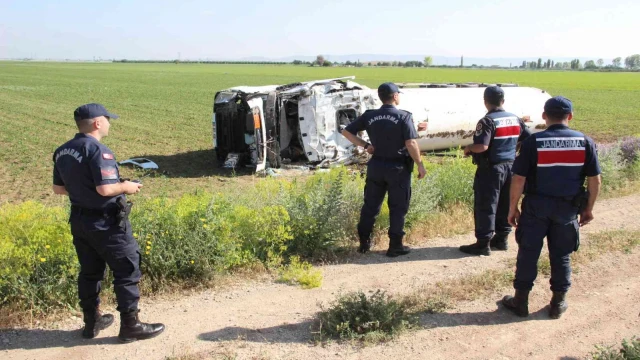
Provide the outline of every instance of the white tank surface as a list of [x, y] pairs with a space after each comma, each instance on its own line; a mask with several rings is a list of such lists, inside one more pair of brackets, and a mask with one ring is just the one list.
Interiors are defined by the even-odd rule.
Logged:
[[[317, 80], [285, 85], [270, 85], [257, 87], [243, 86], [222, 90], [216, 94], [213, 106], [213, 129], [214, 145], [219, 163], [226, 167], [236, 167], [242, 164], [260, 171], [270, 167], [278, 168], [292, 164], [326, 166], [335, 163], [356, 163], [366, 161], [368, 156], [362, 148], [357, 148], [341, 135], [341, 130], [367, 110], [380, 108], [381, 104], [376, 90], [354, 82], [355, 76], [345, 78]], [[471, 144], [477, 123], [488, 112], [484, 106], [483, 94], [487, 84], [409, 84], [397, 83], [402, 91], [399, 108], [412, 113], [415, 127], [419, 136], [418, 142], [422, 152], [441, 150]], [[499, 84], [505, 91], [505, 110], [515, 114], [523, 119], [533, 133], [545, 129], [545, 122], [541, 117], [545, 100], [552, 97], [543, 90], [529, 87], [519, 87], [514, 84]], [[367, 140], [367, 133], [358, 134]]]
[[[485, 115], [487, 111], [484, 105], [483, 94], [486, 87], [458, 87], [454, 88], [401, 88], [400, 103], [398, 108], [411, 112], [419, 135], [418, 143], [422, 151], [441, 150], [459, 146], [465, 146], [472, 143], [477, 123]], [[504, 107], [506, 111], [513, 113], [523, 119], [527, 127], [533, 132], [538, 132], [545, 128], [545, 122], [542, 117], [544, 103], [551, 97], [546, 91], [529, 87], [503, 87], [505, 94], [505, 100]]]

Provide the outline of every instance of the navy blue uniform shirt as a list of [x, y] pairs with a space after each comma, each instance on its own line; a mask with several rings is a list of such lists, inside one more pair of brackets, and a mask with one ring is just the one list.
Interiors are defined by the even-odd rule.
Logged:
[[116, 200], [120, 195], [112, 197], [104, 197], [97, 192], [96, 187], [102, 185], [114, 184], [119, 182], [119, 169], [114, 155], [112, 151], [92, 136], [79, 133], [71, 140], [59, 147], [53, 154], [54, 167], [53, 174], [53, 185], [64, 186], [69, 195], [71, 204], [81, 208], [110, 210], [117, 207]]
[[349, 125], [344, 129], [355, 135], [361, 131], [366, 131], [371, 142], [375, 149], [374, 159], [376, 157], [388, 159], [401, 159], [408, 155], [405, 145], [405, 141], [418, 138], [411, 113], [403, 110], [398, 109], [392, 105], [383, 105], [380, 109], [367, 111]]
[[601, 172], [594, 141], [582, 133], [571, 129], [567, 126], [562, 124], [556, 124], [548, 127], [545, 131], [534, 134], [522, 143], [520, 154], [516, 159], [512, 168], [514, 174], [526, 177], [525, 194], [537, 194], [556, 197], [574, 197], [585, 183], [585, 177], [598, 176]]
[[507, 112], [503, 109], [498, 109], [487, 112], [487, 115], [478, 122], [474, 136], [474, 144], [478, 144], [490, 146], [485, 155], [491, 163], [499, 163], [509, 161], [513, 161], [516, 157], [516, 147], [517, 143], [523, 141], [531, 135], [531, 133], [522, 120], [512, 113]]

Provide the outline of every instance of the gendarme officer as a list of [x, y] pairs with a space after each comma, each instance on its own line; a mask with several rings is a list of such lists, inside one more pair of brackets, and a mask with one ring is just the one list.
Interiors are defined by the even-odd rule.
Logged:
[[[414, 163], [418, 165], [418, 179], [424, 178], [426, 171], [422, 163], [418, 146], [416, 140], [417, 134], [411, 113], [395, 108], [400, 102], [399, 88], [393, 83], [384, 83], [378, 87], [378, 95], [383, 104], [379, 110], [369, 110], [346, 127], [341, 133], [354, 144], [365, 148], [373, 156], [368, 163], [363, 205], [358, 226], [358, 233], [360, 241], [359, 252], [365, 253], [371, 249], [371, 237], [375, 220], [379, 213], [386, 193], [388, 192], [388, 203], [390, 216], [389, 247], [386, 256], [393, 257], [409, 254], [410, 249], [403, 244], [405, 217], [409, 207], [411, 195], [411, 174]], [[365, 130], [371, 142], [371, 145], [356, 135]]]
[[58, 148], [54, 153], [53, 188], [54, 193], [68, 196], [71, 202], [70, 227], [80, 266], [78, 281], [78, 291], [85, 324], [82, 335], [86, 338], [93, 338], [102, 330], [111, 325], [114, 319], [111, 314], [103, 314], [99, 311], [101, 283], [106, 272], [106, 264], [113, 270], [115, 292], [121, 319], [119, 338], [124, 343], [153, 337], [164, 331], [164, 325], [140, 323], [138, 316], [140, 265], [141, 257], [138, 244], [134, 238], [128, 216], [130, 205], [126, 200], [125, 194], [134, 194], [140, 191], [141, 184], [128, 181], [121, 182], [117, 163], [113, 152], [99, 141], [109, 133], [110, 121], [119, 117], [110, 113], [100, 104], [91, 103], [78, 107], [73, 114], [79, 131], [75, 137]]
[[496, 85], [485, 88], [484, 95], [484, 103], [488, 113], [478, 122], [473, 139], [473, 144], [468, 146], [464, 150], [465, 155], [473, 155], [473, 160], [477, 167], [473, 185], [474, 191], [474, 215], [476, 243], [459, 247], [462, 252], [475, 255], [490, 255], [492, 248], [499, 250], [507, 250], [507, 238], [512, 229], [507, 220], [509, 205], [509, 188], [511, 181], [511, 168], [516, 155], [517, 144], [529, 136], [530, 132], [519, 117], [503, 109], [504, 99], [504, 90]]
[[[545, 131], [533, 135], [523, 143], [518, 157], [513, 166], [514, 175], [510, 191], [511, 203], [508, 219], [511, 225], [516, 226], [516, 240], [519, 246], [514, 284], [515, 297], [506, 296], [501, 303], [519, 316], [528, 316], [528, 297], [537, 276], [537, 265], [543, 244], [543, 238], [547, 238], [551, 269], [550, 283], [553, 294], [550, 304], [549, 316], [558, 319], [567, 309], [566, 294], [571, 284], [570, 254], [579, 249], [579, 227], [587, 224], [594, 219], [592, 212], [601, 184], [601, 172], [594, 142], [582, 133], [569, 128], [568, 124], [572, 117], [572, 103], [567, 99], [559, 96], [550, 99], [545, 103], [543, 116], [548, 127]], [[522, 214], [518, 209], [518, 202], [524, 190], [525, 196], [522, 202]], [[587, 178], [587, 191], [583, 188]]]

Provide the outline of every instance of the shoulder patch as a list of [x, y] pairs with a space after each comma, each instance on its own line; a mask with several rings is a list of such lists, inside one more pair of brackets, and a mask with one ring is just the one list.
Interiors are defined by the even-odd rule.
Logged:
[[103, 153], [102, 156], [103, 159], [108, 160], [113, 160], [114, 158], [113, 154], [107, 153]]
[[115, 166], [108, 166], [106, 167], [101, 167], [100, 169], [102, 180], [115, 180], [119, 179], [118, 172]]
[[477, 126], [476, 127], [475, 136], [480, 136], [482, 132], [483, 128], [482, 122], [478, 122]]

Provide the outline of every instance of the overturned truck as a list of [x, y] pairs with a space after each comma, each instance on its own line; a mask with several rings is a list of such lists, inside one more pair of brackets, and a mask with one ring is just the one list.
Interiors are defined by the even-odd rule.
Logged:
[[[367, 110], [379, 108], [382, 104], [377, 95], [377, 89], [372, 89], [353, 81], [355, 76], [282, 85], [255, 87], [240, 86], [220, 91], [215, 95], [213, 107], [213, 144], [219, 165], [232, 169], [241, 166], [254, 167], [258, 172], [270, 167], [275, 168], [286, 167], [290, 164], [318, 167], [327, 167], [333, 164], [352, 164], [367, 161], [368, 155], [363, 148], [356, 147], [341, 135], [341, 130]], [[482, 100], [485, 86], [496, 85], [503, 87], [505, 92], [505, 108], [521, 117], [533, 133], [545, 128], [545, 123], [541, 116], [544, 103], [551, 96], [543, 90], [529, 87], [520, 87], [515, 84], [407, 84], [397, 83], [403, 93], [398, 107], [413, 114], [414, 124], [419, 136], [418, 142], [421, 152], [443, 150], [471, 143], [477, 122], [487, 113]], [[368, 135], [364, 131], [360, 136], [366, 139]]]

